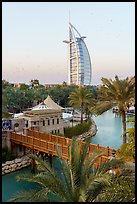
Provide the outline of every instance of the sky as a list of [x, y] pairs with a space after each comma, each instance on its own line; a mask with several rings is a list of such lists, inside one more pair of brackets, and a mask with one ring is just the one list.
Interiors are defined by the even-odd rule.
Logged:
[[91, 85], [101, 84], [101, 79], [102, 77], [114, 79], [115, 75], [118, 75], [121, 79], [135, 75], [135, 2], [2, 2], [2, 79], [9, 81], [11, 83], [15, 83], [17, 82], [29, 84], [31, 79], [38, 79], [41, 84], [52, 84], [57, 83], [61, 84], [63, 81], [67, 81], [67, 44], [63, 43], [63, 40], [68, 40], [68, 33], [69, 11], [70, 13], [70, 20], [82, 36], [86, 36], [85, 42], [90, 53], [92, 68], [92, 78]]

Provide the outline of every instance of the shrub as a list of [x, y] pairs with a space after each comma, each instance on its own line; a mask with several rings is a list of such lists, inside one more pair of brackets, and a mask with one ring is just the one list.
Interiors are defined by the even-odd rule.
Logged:
[[91, 122], [84, 122], [82, 123], [77, 125], [73, 127], [68, 127], [64, 128], [64, 136], [67, 137], [72, 138], [73, 136], [77, 136], [89, 131], [91, 124]]

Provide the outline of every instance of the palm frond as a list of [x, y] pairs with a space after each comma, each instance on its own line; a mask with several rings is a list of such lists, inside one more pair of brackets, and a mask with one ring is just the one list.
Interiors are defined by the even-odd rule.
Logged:
[[15, 193], [17, 194], [13, 195], [12, 196], [8, 201], [8, 202], [12, 202], [25, 201], [30, 201], [32, 198], [37, 192], [37, 190], [31, 190], [27, 191], [19, 191]]
[[110, 186], [103, 189], [102, 193], [101, 193], [97, 196], [99, 197], [95, 199], [95, 203], [96, 201], [101, 202], [133, 202], [135, 198], [135, 189], [134, 182], [129, 181], [129, 180], [122, 176], [117, 177], [113, 176], [112, 177]]
[[95, 113], [96, 115], [100, 115], [106, 111], [111, 109], [111, 108], [115, 106], [115, 104], [111, 101], [103, 101], [105, 102], [99, 101], [94, 107], [90, 108], [90, 111]]
[[42, 171], [48, 171], [54, 178], [54, 173], [53, 169], [52, 169], [50, 164], [49, 161], [44, 161], [40, 158], [33, 154], [30, 154], [30, 157], [34, 159], [35, 159], [35, 161], [37, 164], [37, 168]]
[[93, 177], [89, 184], [86, 194], [87, 198], [87, 202], [93, 202], [98, 195], [102, 192], [104, 188], [109, 187], [110, 187], [110, 175], [106, 174], [104, 174], [100, 176], [95, 177], [97, 176], [95, 176]]
[[123, 168], [124, 164], [124, 161], [123, 161], [119, 159], [114, 158], [112, 159], [107, 161], [103, 163], [102, 162], [99, 168], [98, 167], [96, 174], [101, 174], [105, 173], [111, 169], [112, 170], [118, 168]]

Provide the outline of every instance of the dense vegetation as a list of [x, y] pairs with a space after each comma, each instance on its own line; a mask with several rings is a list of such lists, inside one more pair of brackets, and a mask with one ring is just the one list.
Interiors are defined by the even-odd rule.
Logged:
[[91, 126], [91, 122], [83, 122], [83, 123], [76, 125], [72, 127], [65, 127], [64, 130], [64, 136], [70, 138], [74, 137], [72, 136], [77, 136], [89, 131], [89, 130]]
[[96, 102], [95, 97], [92, 92], [91, 90], [90, 90], [86, 87], [81, 86], [78, 88], [70, 94], [69, 99], [69, 104], [75, 108], [75, 109], [79, 109], [81, 113], [81, 124], [83, 121], [83, 115], [85, 112], [88, 117], [89, 113], [89, 107], [92, 107], [95, 102]]
[[126, 130], [128, 142], [121, 145], [120, 150], [119, 148], [116, 152], [116, 155], [123, 160], [129, 162], [135, 162], [135, 118], [131, 118], [126, 122], [129, 122], [134, 123], [133, 127], [131, 127]]
[[[2, 80], [2, 111], [3, 115], [7, 112], [16, 113], [21, 112], [36, 105], [46, 99], [49, 94], [53, 100], [58, 104], [63, 107], [67, 107], [71, 105], [69, 105], [69, 100], [68, 98], [71, 92], [75, 91], [75, 90], [79, 87], [75, 85], [69, 86], [64, 83], [62, 85], [58, 85], [55, 87], [47, 87], [47, 88], [40, 84], [38, 80], [31, 80], [31, 81], [30, 85], [23, 84], [18, 88], [19, 87], [14, 87], [14, 84], [12, 84], [4, 80]], [[86, 88], [91, 91], [93, 93], [93, 97], [97, 99], [97, 87], [95, 86], [90, 86]]]

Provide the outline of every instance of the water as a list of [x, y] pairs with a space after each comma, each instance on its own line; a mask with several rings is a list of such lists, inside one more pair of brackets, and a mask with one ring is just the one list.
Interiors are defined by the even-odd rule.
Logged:
[[16, 181], [16, 176], [20, 174], [25, 173], [29, 171], [31, 171], [31, 167], [24, 167], [26, 168], [22, 168], [22, 169], [3, 176], [2, 177], [2, 202], [6, 202], [7, 200], [11, 198], [12, 195], [16, 194], [17, 191], [24, 190], [34, 189], [36, 186], [36, 184], [31, 182], [20, 181]]
[[[92, 117], [96, 124], [98, 129], [97, 134], [93, 137], [91, 139], [91, 143], [95, 144], [99, 144], [103, 146], [108, 146], [111, 148], [113, 148], [118, 149], [121, 145], [123, 143], [123, 139], [122, 135], [123, 131], [122, 126], [122, 118], [121, 116], [115, 117], [115, 114], [111, 111], [113, 110], [109, 110], [107, 111], [101, 115], [96, 117], [94, 116], [92, 116]], [[131, 127], [131, 123], [127, 123], [127, 128]], [[131, 117], [133, 116], [128, 115], [127, 118]]]
[[[101, 115], [96, 117], [94, 116], [92, 117], [95, 122], [97, 126], [98, 130], [97, 134], [93, 137], [92, 136], [91, 142], [95, 144], [99, 144], [103, 146], [108, 146], [112, 148], [119, 148], [122, 143], [122, 120], [121, 116], [117, 117], [115, 117], [115, 114], [113, 114], [112, 110], [110, 110]], [[16, 176], [27, 171], [31, 171], [31, 169], [32, 168], [28, 167], [18, 171], [2, 176], [2, 202], [6, 202], [14, 193], [15, 195], [17, 191], [22, 190], [28, 190], [36, 187], [36, 184], [34, 183], [21, 181], [19, 182], [16, 181]], [[57, 163], [57, 159], [58, 158], [54, 157], [53, 165], [56, 166], [57, 171], [59, 171], [59, 168]], [[127, 123], [127, 128], [130, 127], [131, 127], [131, 123]], [[127, 116], [130, 117], [132, 116]]]
[[[19, 191], [25, 190], [34, 189], [37, 187], [37, 184], [32, 182], [18, 181], [16, 181], [16, 176], [21, 174], [24, 173], [29, 172], [31, 171], [31, 167], [30, 166], [28, 167], [22, 168], [22, 169], [2, 176], [2, 202], [6, 202]], [[53, 166], [57, 171], [59, 175], [59, 170], [60, 168], [58, 164], [58, 159], [57, 157], [53, 157]], [[57, 201], [57, 198], [56, 199]]]

